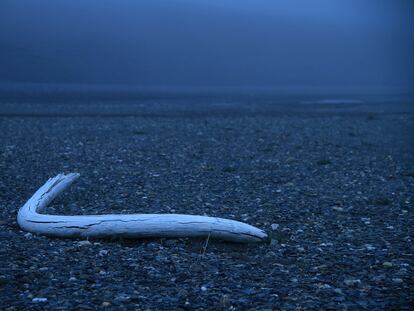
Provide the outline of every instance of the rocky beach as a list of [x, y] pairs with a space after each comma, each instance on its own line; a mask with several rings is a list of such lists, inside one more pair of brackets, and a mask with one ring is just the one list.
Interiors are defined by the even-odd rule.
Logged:
[[[1, 101], [0, 112], [0, 310], [329, 310], [411, 310], [414, 302], [413, 258], [414, 144], [414, 107], [411, 102], [396, 103], [391, 100], [355, 102], [277, 99], [186, 98], [169, 99], [50, 101]], [[114, 213], [175, 213], [215, 216], [243, 221], [265, 230], [270, 237], [268, 243], [241, 244], [202, 239], [80, 240], [50, 238], [21, 231], [16, 221], [17, 210], [47, 179], [61, 172], [79, 172], [81, 177], [70, 189], [52, 203], [45, 213], [71, 215]]]

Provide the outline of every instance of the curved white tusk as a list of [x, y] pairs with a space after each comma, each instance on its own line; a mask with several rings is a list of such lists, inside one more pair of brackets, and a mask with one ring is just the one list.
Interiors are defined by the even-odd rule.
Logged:
[[179, 214], [122, 214], [67, 216], [40, 214], [38, 213], [56, 197], [67, 188], [80, 176], [77, 172], [68, 174], [60, 174], [50, 179], [20, 208], [17, 218], [18, 223], [23, 230], [44, 235], [60, 237], [87, 237], [94, 238], [117, 237], [137, 238], [156, 237], [209, 237], [236, 242], [257, 242], [264, 241], [268, 235], [262, 230], [250, 225], [237, 221], [214, 217]]

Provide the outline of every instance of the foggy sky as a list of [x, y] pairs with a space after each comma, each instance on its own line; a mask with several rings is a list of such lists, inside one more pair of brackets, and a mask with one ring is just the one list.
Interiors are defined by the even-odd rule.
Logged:
[[70, 0], [0, 0], [0, 82], [22, 82], [100, 84], [121, 84], [168, 87], [182, 86], [199, 87], [309, 87], [386, 90], [395, 88], [409, 90], [412, 84], [414, 68], [413, 7], [411, 1], [385, 0], [251, 0]]

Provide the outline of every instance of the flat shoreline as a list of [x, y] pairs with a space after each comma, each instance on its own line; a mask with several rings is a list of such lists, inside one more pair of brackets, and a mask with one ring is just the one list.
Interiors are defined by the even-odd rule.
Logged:
[[[391, 102], [387, 99], [373, 103], [301, 103], [296, 100], [246, 99], [186, 99], [154, 99], [123, 101], [75, 101], [55, 103], [1, 101], [0, 106], [0, 255], [0, 308], [12, 310], [112, 308], [187, 309], [278, 309], [409, 309], [413, 302], [413, 248], [412, 243], [414, 183], [414, 109], [411, 102]], [[88, 243], [35, 236], [21, 232], [16, 223], [17, 210], [46, 179], [61, 172], [80, 172], [81, 179], [48, 209], [48, 213], [65, 214], [143, 213], [181, 213], [217, 216], [244, 221], [267, 231], [273, 239], [273, 243], [247, 246], [211, 241], [201, 257], [205, 240], [177, 239], [92, 241]]]

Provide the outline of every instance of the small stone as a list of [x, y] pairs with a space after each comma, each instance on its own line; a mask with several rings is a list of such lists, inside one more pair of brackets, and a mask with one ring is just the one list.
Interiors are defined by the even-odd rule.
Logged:
[[203, 292], [207, 291], [207, 287], [205, 286], [201, 286], [200, 290], [201, 288], [201, 292], [202, 290]]
[[390, 262], [385, 262], [384, 261], [383, 266], [388, 268], [393, 267], [393, 264]]
[[361, 220], [364, 224], [368, 225], [371, 224], [370, 218], [364, 217], [362, 217]]
[[338, 288], [336, 288], [332, 291], [335, 291], [333, 292], [339, 295], [343, 295], [343, 293], [342, 289]]
[[345, 282], [344, 283], [348, 286], [352, 286], [356, 285], [361, 284], [361, 280], [359, 279], [347, 279], [343, 281]]
[[338, 206], [332, 206], [332, 209], [336, 211], [341, 212], [343, 211], [343, 208]]
[[48, 301], [48, 299], [46, 298], [40, 297], [36, 297], [32, 299], [32, 302], [35, 303], [44, 303]]
[[118, 295], [117, 295], [115, 299], [116, 300], [122, 302], [127, 302], [131, 300], [131, 297], [126, 294], [122, 293]]
[[73, 277], [73, 276], [69, 278], [70, 283], [71, 282], [73, 282], [77, 281], [76, 277]]
[[369, 244], [368, 244], [366, 245], [365, 246], [368, 251], [372, 251], [376, 249], [377, 248]]
[[90, 246], [93, 244], [87, 240], [82, 240], [84, 241], [78, 241], [76, 244], [76, 245], [81, 247], [86, 246]]
[[108, 255], [109, 252], [106, 250], [103, 250], [99, 251], [99, 256], [103, 256], [101, 257]]
[[392, 281], [397, 284], [399, 284], [403, 283], [403, 280], [400, 278], [393, 278]]
[[111, 303], [110, 302], [106, 302], [106, 301], [102, 303], [101, 306], [104, 307], [110, 307], [111, 305]]
[[279, 228], [279, 224], [274, 223], [271, 225], [271, 229], [273, 230], [277, 230]]
[[377, 282], [381, 282], [385, 279], [385, 275], [381, 274], [382, 275], [377, 275], [372, 277], [372, 281]]
[[25, 234], [24, 233], [24, 237], [27, 239], [31, 239], [33, 236], [33, 234], [29, 232]]
[[[276, 256], [276, 253], [272, 251], [270, 251], [265, 254], [265, 258], [270, 259]], [[237, 264], [236, 266], [238, 266]]]

